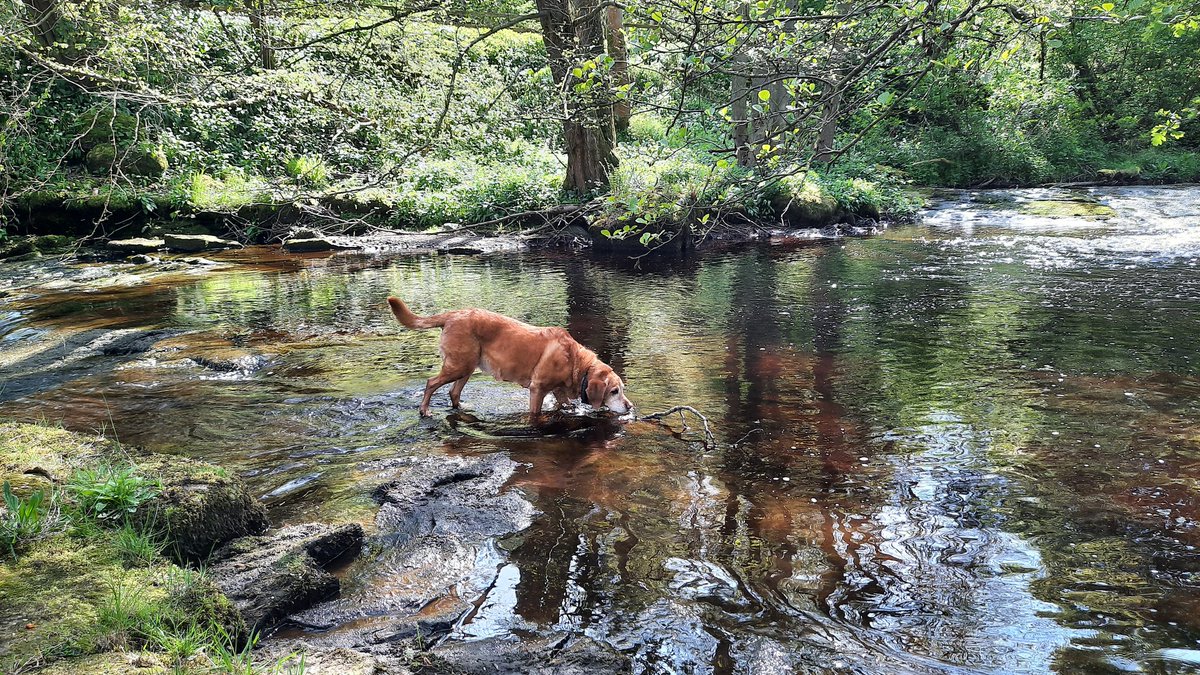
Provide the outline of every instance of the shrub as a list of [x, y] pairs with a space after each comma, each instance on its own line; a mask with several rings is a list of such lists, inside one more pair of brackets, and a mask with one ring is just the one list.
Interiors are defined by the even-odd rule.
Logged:
[[239, 170], [227, 170], [219, 177], [203, 173], [192, 173], [183, 183], [176, 186], [177, 199], [198, 209], [215, 211], [234, 210], [246, 205], [265, 202], [269, 199], [266, 182], [257, 178], [248, 178]]
[[627, 133], [629, 140], [640, 142], [661, 142], [665, 139], [667, 130], [666, 125], [661, 118], [656, 115], [643, 113], [630, 117]]

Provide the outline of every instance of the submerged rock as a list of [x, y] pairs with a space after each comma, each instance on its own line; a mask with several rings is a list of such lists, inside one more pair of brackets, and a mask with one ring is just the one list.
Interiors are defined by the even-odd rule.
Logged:
[[174, 234], [168, 233], [163, 236], [166, 247], [173, 251], [184, 252], [197, 252], [209, 250], [216, 250], [242, 246], [238, 243], [211, 235], [197, 234], [193, 235], [185, 234]]
[[185, 458], [156, 455], [138, 462], [138, 469], [159, 480], [161, 487], [159, 494], [134, 514], [134, 522], [163, 532], [167, 545], [166, 554], [179, 563], [201, 562], [219, 547], [233, 539], [263, 532], [269, 526], [265, 507], [253, 497], [241, 481], [224, 469]]
[[1020, 207], [1020, 212], [1027, 215], [1050, 217], [1072, 217], [1094, 219], [1106, 219], [1115, 216], [1116, 212], [1110, 207], [1093, 200], [1081, 199], [1063, 199], [1061, 200], [1035, 200], [1023, 203]]
[[552, 634], [526, 640], [492, 639], [447, 643], [431, 651], [440, 660], [430, 668], [421, 670], [429, 673], [482, 674], [595, 675], [601, 673], [632, 673], [630, 659], [610, 646], [585, 636], [573, 637], [566, 633]]
[[231, 599], [253, 631], [267, 630], [289, 615], [336, 595], [341, 587], [338, 579], [324, 569], [337, 560], [358, 553], [363, 543], [363, 530], [357, 523], [338, 526], [311, 523], [284, 528], [268, 536], [244, 537], [230, 543], [215, 553], [208, 571], [215, 584]]

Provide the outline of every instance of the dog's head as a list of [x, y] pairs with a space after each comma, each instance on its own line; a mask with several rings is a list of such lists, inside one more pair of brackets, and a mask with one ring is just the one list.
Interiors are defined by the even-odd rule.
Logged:
[[622, 379], [608, 365], [598, 362], [585, 374], [586, 383], [583, 388], [583, 402], [595, 408], [606, 407], [613, 412], [623, 414], [632, 409], [632, 403], [624, 395], [625, 385]]

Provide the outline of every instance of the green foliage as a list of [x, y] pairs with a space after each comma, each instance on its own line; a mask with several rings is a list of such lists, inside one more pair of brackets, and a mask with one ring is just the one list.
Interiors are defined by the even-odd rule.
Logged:
[[286, 175], [303, 185], [315, 187], [322, 187], [328, 184], [329, 169], [321, 158], [312, 156], [301, 156], [288, 159], [285, 166]]
[[656, 115], [648, 113], [631, 116], [627, 136], [629, 140], [639, 143], [656, 143], [666, 141], [667, 130], [666, 123]]
[[242, 170], [230, 169], [223, 172], [220, 178], [204, 173], [193, 173], [172, 186], [176, 201], [182, 205], [188, 205], [200, 211], [233, 211], [243, 206], [258, 203], [266, 203], [271, 199], [266, 182], [259, 178], [249, 178]]
[[138, 507], [158, 494], [159, 487], [156, 481], [139, 475], [134, 467], [103, 465], [97, 468], [80, 469], [74, 474], [67, 487], [83, 514], [103, 520], [121, 521], [137, 511]]
[[20, 498], [15, 495], [9, 482], [4, 480], [2, 487], [2, 495], [6, 512], [0, 515], [0, 552], [6, 552], [15, 558], [19, 550], [33, 541], [45, 535], [57, 526], [58, 516], [53, 503], [53, 497], [48, 497], [45, 490], [35, 490], [28, 497]]
[[[564, 160], [561, 114], [590, 104], [632, 101], [634, 114], [617, 150], [621, 158], [608, 199], [609, 212], [634, 224], [695, 219], [699, 210], [728, 206], [748, 219], [774, 218], [786, 166], [808, 167], [825, 102], [818, 82], [745, 83], [743, 101], [759, 161], [753, 169], [732, 167], [734, 63], [751, 58], [777, 67], [855, 73], [844, 85], [835, 146], [848, 151], [816, 177], [824, 196], [855, 212], [905, 215], [913, 206], [889, 185], [1013, 185], [1106, 178], [1104, 171], [1137, 165], [1139, 181], [1200, 180], [1189, 154], [1200, 140], [1194, 74], [1200, 67], [1200, 22], [1193, 8], [1156, 1], [1045, 6], [1007, 13], [989, 5], [968, 21], [954, 20], [963, 3], [849, 3], [854, 21], [825, 20], [818, 4], [804, 21], [784, 20], [780, 3], [752, 3], [746, 9], [759, 27], [751, 36], [738, 27], [742, 10], [725, 4], [626, 6], [630, 82], [616, 83], [613, 58], [606, 54], [569, 55], [554, 71], [535, 20], [485, 35], [501, 13], [528, 11], [523, 3], [491, 0], [430, 7], [401, 20], [374, 4], [277, 6], [265, 28], [253, 26], [244, 4], [64, 3], [60, 40], [42, 55], [68, 68], [87, 68], [86, 86], [30, 62], [10, 41], [0, 41], [0, 80], [24, 83], [0, 93], [1, 200], [29, 212], [65, 202], [80, 209], [185, 215], [194, 211], [235, 211], [251, 204], [279, 204], [317, 191], [398, 226], [420, 228], [482, 221], [559, 202]], [[839, 54], [871, 54], [881, 34], [902, 21], [914, 26], [875, 61], [848, 68]], [[280, 49], [274, 65], [261, 63], [259, 47], [264, 29]], [[677, 42], [695, 20], [712, 21], [695, 45]], [[894, 167], [904, 175], [877, 177], [875, 165]]]
[[473, 223], [493, 219], [510, 213], [543, 208], [559, 202], [561, 186], [561, 167], [549, 152], [518, 144], [516, 152], [523, 155], [522, 160], [488, 164], [478, 164], [466, 158], [421, 161], [403, 175], [394, 193], [376, 194], [388, 203], [393, 224], [405, 227], [425, 228], [450, 223]]

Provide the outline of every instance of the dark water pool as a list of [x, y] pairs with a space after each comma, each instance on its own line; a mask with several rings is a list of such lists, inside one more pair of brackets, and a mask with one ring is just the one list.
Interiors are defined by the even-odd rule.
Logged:
[[[652, 672], [1190, 672], [1200, 667], [1200, 239], [1200, 189], [1196, 188], [1126, 188], [1085, 192], [1023, 191], [948, 195], [918, 225], [894, 228], [878, 238], [751, 246], [652, 264], [572, 255], [274, 257], [253, 249], [225, 256], [226, 270], [146, 283], [35, 287], [0, 303], [0, 417], [50, 420], [78, 430], [109, 428], [124, 442], [224, 463], [240, 471], [280, 521], [373, 517], [371, 461], [412, 452], [505, 453], [523, 466], [511, 483], [538, 511], [528, 530], [481, 555], [484, 582], [467, 589], [474, 609], [457, 622], [451, 641], [557, 632], [585, 634], [632, 657], [637, 670]], [[623, 374], [642, 413], [687, 403], [708, 415], [722, 445], [704, 450], [695, 434], [639, 422], [537, 436], [525, 429], [525, 391], [477, 375], [462, 396], [469, 415], [448, 416], [445, 391], [436, 399], [433, 423], [416, 418], [421, 386], [437, 366], [437, 332], [404, 332], [382, 305], [387, 294], [402, 295], [417, 312], [478, 305], [540, 325], [563, 325]], [[368, 594], [386, 589], [389, 575], [364, 561], [351, 570], [346, 592]], [[127, 347], [116, 338], [151, 327], [167, 340], [150, 353]], [[1099, 201], [1116, 215], [1078, 208], [1072, 200]]]

